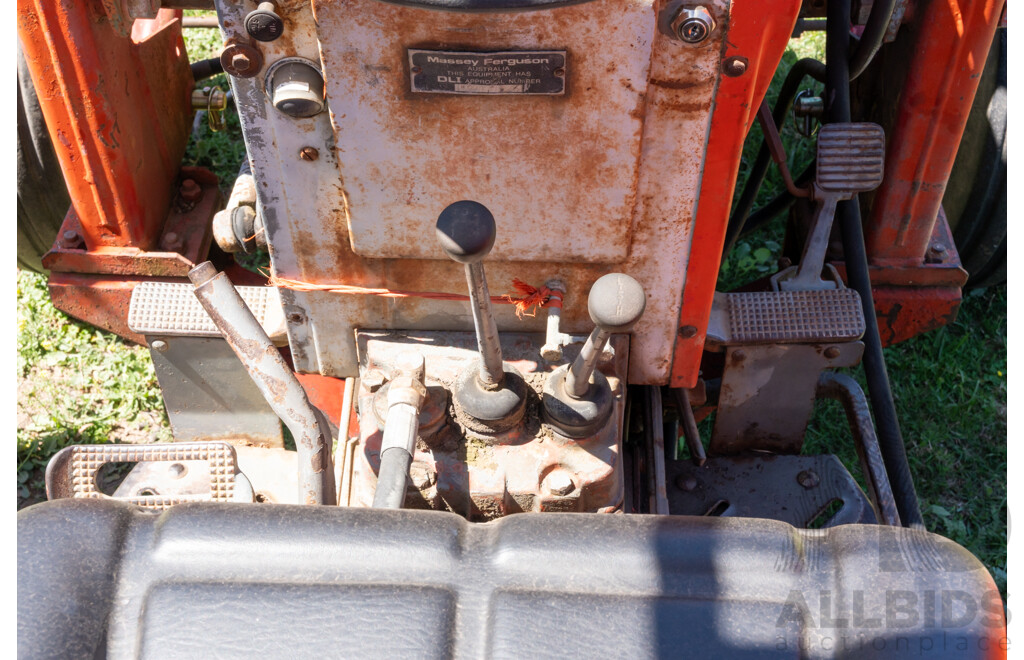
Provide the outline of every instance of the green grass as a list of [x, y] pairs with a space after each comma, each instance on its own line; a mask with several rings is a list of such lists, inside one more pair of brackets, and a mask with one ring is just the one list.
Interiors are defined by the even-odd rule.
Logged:
[[[885, 350], [911, 465], [928, 528], [952, 538], [983, 560], [1006, 597], [1006, 288], [967, 293], [957, 323]], [[18, 273], [18, 355], [19, 397], [18, 460], [19, 508], [38, 499], [42, 492], [42, 472], [49, 457], [67, 444], [169, 439], [169, 430], [148, 352], [95, 328], [70, 320], [51, 305], [42, 275]], [[781, 248], [784, 222], [780, 220], [738, 243], [723, 267], [720, 288], [725, 289], [775, 271]], [[204, 127], [189, 145], [184, 163], [209, 167], [220, 176], [226, 190], [233, 180], [245, 151], [236, 114], [229, 109], [224, 132], [213, 133]], [[825, 403], [818, 407], [807, 436], [807, 453], [835, 453], [857, 474], [858, 463], [839, 404]], [[786, 71], [800, 56], [822, 57], [824, 35], [813, 33], [792, 43], [768, 94], [773, 104]], [[782, 131], [791, 170], [798, 174], [813, 157], [814, 140], [801, 137], [788, 120]], [[186, 40], [192, 60], [215, 56], [220, 48], [220, 31], [208, 29], [186, 29]], [[745, 144], [738, 189], [742, 186], [762, 138], [755, 124]], [[782, 187], [781, 178], [772, 166], [754, 208], [770, 200]], [[202, 84], [228, 89], [224, 75]], [[862, 369], [849, 370], [863, 383]], [[808, 79], [806, 87], [821, 90]]]

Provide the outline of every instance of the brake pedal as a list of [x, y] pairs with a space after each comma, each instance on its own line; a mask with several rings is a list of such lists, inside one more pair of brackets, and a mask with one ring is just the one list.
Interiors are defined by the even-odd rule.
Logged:
[[788, 291], [820, 290], [843, 288], [837, 277], [832, 282], [821, 278], [830, 234], [838, 202], [851, 199], [857, 194], [877, 188], [883, 180], [885, 152], [884, 130], [875, 123], [833, 123], [821, 127], [818, 138], [816, 179], [813, 186], [813, 196], [817, 203], [816, 213], [798, 266], [788, 268], [773, 276], [772, 283], [777, 290]]

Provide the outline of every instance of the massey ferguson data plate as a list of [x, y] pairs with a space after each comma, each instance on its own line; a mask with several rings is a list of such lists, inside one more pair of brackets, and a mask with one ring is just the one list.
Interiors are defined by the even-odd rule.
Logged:
[[524, 51], [483, 53], [419, 50], [411, 48], [408, 52], [412, 92], [455, 94], [504, 94], [559, 95], [565, 92], [566, 51]]

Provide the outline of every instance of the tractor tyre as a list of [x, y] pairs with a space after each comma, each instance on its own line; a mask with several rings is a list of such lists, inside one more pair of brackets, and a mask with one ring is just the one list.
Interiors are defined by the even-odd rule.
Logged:
[[1007, 190], [1006, 104], [1007, 80], [1007, 31], [999, 28], [993, 42], [943, 199], [943, 204], [963, 266], [969, 274], [967, 288], [979, 288], [1006, 282]]
[[17, 51], [18, 62], [17, 171], [17, 260], [19, 268], [45, 273], [41, 258], [52, 246], [70, 206], [70, 200], [60, 165], [55, 154], [32, 81], [19, 44]]

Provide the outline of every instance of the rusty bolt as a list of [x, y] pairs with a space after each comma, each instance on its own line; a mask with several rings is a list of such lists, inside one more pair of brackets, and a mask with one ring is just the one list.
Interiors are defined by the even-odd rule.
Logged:
[[820, 482], [818, 475], [812, 470], [803, 470], [797, 476], [797, 480], [800, 485], [806, 489], [812, 489], [818, 486]]
[[150, 345], [151, 349], [157, 352], [164, 352], [167, 350], [168, 346], [167, 342], [163, 340], [158, 339], [151, 342]]
[[179, 188], [179, 193], [183, 200], [190, 202], [196, 202], [201, 198], [203, 193], [202, 189], [197, 182], [191, 179], [185, 179]]
[[722, 70], [725, 75], [732, 77], [738, 77], [743, 75], [747, 70], [749, 63], [747, 58], [740, 56], [733, 56], [723, 61]]
[[745, 352], [742, 348], [738, 348], [733, 350], [732, 354], [732, 358], [736, 361], [741, 361], [745, 360], [746, 356]]
[[679, 489], [689, 492], [695, 490], [697, 486], [697, 482], [695, 477], [682, 475], [677, 479], [676, 484]]
[[835, 346], [831, 346], [826, 348], [824, 352], [824, 356], [829, 359], [837, 359], [840, 355], [840, 349]]
[[570, 474], [566, 470], [560, 469], [554, 469], [544, 479], [542, 483], [542, 488], [548, 493], [552, 495], [564, 496], [569, 494], [574, 491], [576, 487]]
[[80, 237], [77, 231], [69, 229], [62, 233], [62, 242], [65, 247], [72, 247], [78, 244], [80, 240]]
[[310, 162], [316, 161], [319, 157], [319, 151], [313, 147], [308, 146], [301, 149], [299, 155], [302, 160]]
[[183, 244], [182, 238], [176, 232], [168, 232], [162, 237], [161, 245], [168, 250], [175, 251], [181, 248]]
[[263, 61], [262, 52], [250, 43], [245, 43], [237, 39], [229, 39], [220, 57], [221, 63], [225, 71], [230, 75], [241, 78], [249, 78], [257, 75], [262, 67]]
[[687, 339], [695, 337], [697, 334], [697, 328], [692, 325], [687, 325], [679, 328], [678, 335], [682, 338]]
[[252, 64], [250, 57], [246, 53], [238, 52], [233, 55], [231, 59], [231, 66], [236, 72], [243, 73], [247, 72]]

